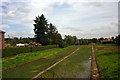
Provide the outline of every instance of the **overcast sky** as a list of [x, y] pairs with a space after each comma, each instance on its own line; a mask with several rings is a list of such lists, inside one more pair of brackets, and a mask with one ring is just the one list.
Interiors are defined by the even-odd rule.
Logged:
[[5, 0], [1, 2], [0, 3], [0, 10], [2, 10], [0, 14], [0, 19], [2, 19], [2, 23], [0, 20], [0, 30], [4, 30], [6, 32], [6, 36], [7, 38], [9, 34], [10, 37], [34, 37], [34, 33], [33, 28], [34, 30], [33, 21], [36, 16], [43, 14], [44, 14], [46, 18], [47, 18], [49, 23], [51, 22], [52, 23], [56, 26], [59, 32], [64, 38], [64, 35], [74, 35], [78, 37], [79, 38], [92, 38], [107, 37], [116, 36], [118, 33], [118, 0], [109, 0], [109, 2], [104, 0], [99, 1], [92, 0], [90, 3], [90, 0], [89, 1], [75, 0], [28, 0], [24, 1], [20, 0], [15, 1], [11, 0]]

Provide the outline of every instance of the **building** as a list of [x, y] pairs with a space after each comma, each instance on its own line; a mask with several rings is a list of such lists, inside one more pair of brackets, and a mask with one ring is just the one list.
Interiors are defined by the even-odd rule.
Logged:
[[30, 45], [26, 43], [27, 44], [24, 44], [20, 43], [15, 45], [18, 47], [25, 47]]
[[30, 43], [30, 46], [43, 46], [39, 43]]
[[105, 39], [100, 41], [100, 42], [104, 44], [105, 43], [113, 43], [113, 40], [108, 38]]
[[6, 48], [5, 47], [5, 35], [4, 37], [5, 32], [1, 30], [0, 31], [0, 49]]

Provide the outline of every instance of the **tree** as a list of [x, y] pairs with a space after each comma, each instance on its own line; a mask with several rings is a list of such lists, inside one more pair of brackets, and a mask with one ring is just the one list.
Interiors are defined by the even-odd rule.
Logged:
[[48, 29], [48, 37], [52, 45], [53, 44], [58, 44], [60, 40], [61, 42], [62, 39], [60, 32], [59, 34], [56, 27], [51, 23], [50, 22]]
[[48, 45], [49, 43], [49, 41], [47, 35], [48, 27], [48, 23], [44, 15], [43, 14], [40, 16], [36, 17], [35, 21], [34, 19], [35, 24], [33, 24], [35, 28], [34, 29], [35, 34], [36, 42], [41, 44], [44, 45]]
[[51, 44], [54, 44], [55, 43], [56, 35], [55, 34], [57, 31], [56, 27], [51, 23], [50, 22], [48, 29], [48, 37], [50, 41]]
[[100, 43], [102, 42], [100, 41], [105, 39], [102, 37], [98, 39], [99, 43]]
[[73, 36], [74, 44], [77, 45], [79, 44], [79, 41], [76, 36]]
[[116, 35], [115, 42], [118, 46], [119, 44], [120, 46], [120, 35], [118, 35], [117, 37]]
[[80, 39], [79, 42], [80, 45], [88, 45], [88, 40], [86, 39]]
[[65, 39], [64, 39], [69, 45], [73, 45], [74, 43], [73, 39], [71, 35], [65, 35]]
[[28, 43], [29, 44], [31, 42], [29, 38], [23, 38], [23, 43]]
[[97, 43], [97, 38], [92, 38], [92, 42], [94, 43]]
[[65, 39], [64, 40], [70, 45], [75, 45], [79, 44], [79, 41], [76, 36], [66, 35], [65, 34]]
[[68, 45], [65, 41], [61, 40], [60, 42], [59, 40], [59, 47], [62, 48], [69, 46]]

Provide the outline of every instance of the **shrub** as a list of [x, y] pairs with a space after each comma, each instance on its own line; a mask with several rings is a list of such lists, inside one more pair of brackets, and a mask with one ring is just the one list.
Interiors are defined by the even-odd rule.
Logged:
[[48, 49], [57, 48], [59, 46], [57, 45], [49, 45], [47, 46], [32, 47], [18, 47], [10, 48], [6, 48], [2, 50], [2, 57], [8, 57], [16, 55], [22, 53], [26, 53], [31, 52], [40, 51]]
[[67, 47], [69, 45], [64, 41], [60, 41], [59, 43], [59, 47], [62, 48]]

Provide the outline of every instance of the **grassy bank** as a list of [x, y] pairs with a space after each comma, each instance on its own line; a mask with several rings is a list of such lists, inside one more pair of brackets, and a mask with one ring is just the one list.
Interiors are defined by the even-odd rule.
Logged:
[[107, 45], [100, 47], [101, 46], [97, 47], [96, 48], [96, 54], [98, 66], [100, 73], [101, 78], [118, 78], [118, 76], [120, 73], [118, 70], [118, 67], [120, 69], [118, 65], [118, 57], [120, 54], [119, 55], [120, 52], [118, 48], [118, 46], [105, 46]]

